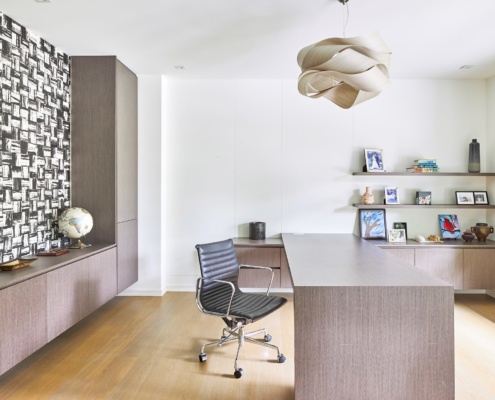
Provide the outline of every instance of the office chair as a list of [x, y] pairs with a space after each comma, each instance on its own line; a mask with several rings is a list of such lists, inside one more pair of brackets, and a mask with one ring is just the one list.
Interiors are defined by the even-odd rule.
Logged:
[[[264, 328], [249, 333], [245, 332], [245, 325], [256, 321], [270, 314], [284, 305], [287, 301], [284, 297], [268, 295], [273, 279], [273, 271], [270, 267], [249, 266], [239, 266], [232, 239], [222, 241], [205, 244], [196, 245], [202, 277], [197, 280], [196, 291], [196, 302], [200, 311], [208, 315], [221, 317], [227, 326], [223, 330], [221, 338], [216, 341], [205, 344], [200, 348], [199, 361], [204, 363], [207, 359], [204, 348], [215, 345], [220, 346], [237, 340], [238, 346], [234, 366], [234, 375], [238, 380], [243, 374], [243, 369], [238, 367], [237, 363], [240, 349], [246, 341], [277, 350], [277, 361], [282, 364], [286, 359], [277, 346], [270, 344], [271, 337]], [[239, 268], [258, 269], [267, 269], [271, 271], [271, 277], [266, 294], [243, 293], [238, 286]], [[265, 334], [262, 340], [256, 339], [252, 337], [259, 334]]]

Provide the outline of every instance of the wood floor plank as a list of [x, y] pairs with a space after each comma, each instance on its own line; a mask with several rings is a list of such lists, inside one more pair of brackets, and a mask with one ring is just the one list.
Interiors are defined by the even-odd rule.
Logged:
[[[208, 359], [207, 363], [199, 363], [198, 356], [201, 344], [218, 339], [224, 325], [220, 319], [203, 315], [196, 307], [193, 293], [170, 292], [161, 297], [117, 297], [12, 369], [0, 377], [0, 399], [4, 400], [153, 399], [213, 399], [231, 399], [234, 392], [236, 399], [274, 399], [281, 400], [294, 398], [294, 360], [293, 303], [291, 294], [284, 294], [289, 300], [288, 304], [269, 317], [249, 326], [250, 330], [266, 327], [288, 359], [284, 364], [277, 364], [275, 351], [247, 343], [242, 350], [239, 363], [246, 373], [239, 381], [233, 377], [233, 365], [236, 348], [235, 344], [207, 349]], [[485, 295], [456, 295], [455, 320], [456, 400], [495, 400], [495, 299]]]

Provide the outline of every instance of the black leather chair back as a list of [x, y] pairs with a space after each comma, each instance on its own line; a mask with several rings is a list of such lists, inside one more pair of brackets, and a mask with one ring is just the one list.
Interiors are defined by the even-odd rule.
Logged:
[[[211, 279], [228, 281], [234, 284], [237, 291], [238, 283], [239, 267], [232, 239], [222, 241], [213, 243], [196, 245], [202, 277], [206, 279]], [[222, 284], [213, 282], [207, 280], [203, 282], [202, 295], [206, 295], [210, 291]], [[231, 290], [226, 287], [227, 290]]]

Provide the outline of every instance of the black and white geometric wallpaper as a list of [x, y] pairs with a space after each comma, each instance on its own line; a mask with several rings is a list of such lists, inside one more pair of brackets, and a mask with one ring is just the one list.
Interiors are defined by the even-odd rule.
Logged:
[[1, 162], [0, 173], [0, 261], [5, 262], [22, 255], [30, 254], [64, 245], [66, 240], [54, 230], [53, 223], [64, 208], [69, 207], [70, 137], [70, 58], [50, 44], [0, 12], [0, 79], [1, 83], [0, 114], [1, 137], [0, 146]]

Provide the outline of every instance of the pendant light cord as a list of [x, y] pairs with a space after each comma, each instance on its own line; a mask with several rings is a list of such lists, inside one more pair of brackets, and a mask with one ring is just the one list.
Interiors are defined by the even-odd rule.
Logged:
[[343, 38], [347, 37], [346, 36], [346, 29], [349, 19], [349, 15], [348, 0], [347, 0], [342, 4], [345, 6], [345, 10], [343, 12]]

